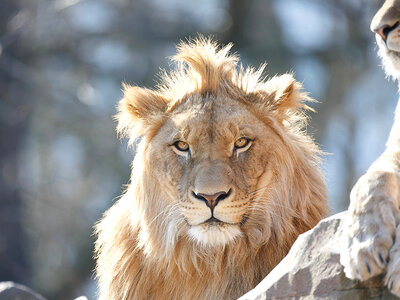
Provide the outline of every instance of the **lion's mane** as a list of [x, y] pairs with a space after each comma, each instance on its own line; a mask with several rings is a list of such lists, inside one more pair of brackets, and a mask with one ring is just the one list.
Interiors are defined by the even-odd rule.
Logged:
[[[231, 45], [221, 48], [208, 39], [201, 38], [191, 42], [181, 44], [175, 57], [176, 71], [162, 74], [162, 81], [156, 91], [125, 86], [125, 94], [119, 105], [118, 124], [119, 132], [128, 136], [132, 141], [141, 136], [133, 163], [131, 180], [126, 192], [105, 214], [96, 227], [97, 240], [95, 248], [100, 294], [100, 299], [232, 299], [240, 296], [260, 282], [287, 253], [297, 236], [316, 225], [327, 213], [326, 190], [320, 168], [320, 150], [304, 131], [306, 120], [304, 100], [311, 100], [301, 90], [301, 85], [288, 74], [267, 81], [261, 78], [262, 68], [258, 70], [238, 68], [238, 57], [229, 53]], [[167, 208], [162, 204], [167, 192], [160, 184], [165, 178], [155, 178], [151, 158], [147, 154], [151, 140], [162, 126], [170, 113], [192, 94], [201, 95], [222, 95], [240, 102], [260, 120], [272, 128], [281, 141], [274, 159], [278, 166], [272, 172], [273, 182], [266, 198], [262, 201], [253, 197], [248, 209], [247, 219], [241, 228], [243, 234], [232, 242], [219, 246], [200, 245], [185, 235], [187, 226], [175, 204]], [[274, 90], [268, 95], [266, 90]], [[163, 113], [154, 113], [155, 109]]]

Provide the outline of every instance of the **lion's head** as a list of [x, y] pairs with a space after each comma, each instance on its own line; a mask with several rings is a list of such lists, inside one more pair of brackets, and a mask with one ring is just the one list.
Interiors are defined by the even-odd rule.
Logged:
[[[327, 212], [326, 193], [323, 177], [319, 169], [319, 149], [304, 132], [307, 95], [301, 91], [301, 85], [289, 74], [274, 77], [268, 80], [261, 79], [262, 67], [257, 70], [237, 67], [238, 57], [229, 54], [231, 45], [221, 48], [209, 40], [199, 39], [180, 46], [175, 57], [176, 69], [170, 73], [163, 72], [161, 83], [156, 90], [125, 86], [123, 99], [119, 102], [118, 130], [133, 141], [141, 136], [133, 166], [131, 182], [127, 192], [117, 205], [122, 216], [117, 222], [110, 212], [98, 226], [99, 238], [97, 245], [100, 263], [102, 254], [122, 246], [114, 240], [121, 239], [121, 231], [125, 228], [132, 244], [126, 247], [142, 252], [154, 280], [155, 274], [174, 273], [173, 279], [185, 280], [171, 270], [175, 267], [182, 273], [190, 273], [193, 279], [212, 271], [207, 287], [215, 293], [195, 294], [215, 298], [231, 295], [239, 296], [258, 282], [287, 252], [297, 236], [315, 225]], [[229, 295], [221, 286], [221, 281], [228, 282], [226, 277], [243, 276], [241, 285], [229, 288]], [[174, 290], [182, 284], [168, 279]], [[246, 269], [242, 275], [231, 275], [241, 269]], [[119, 237], [111, 237], [113, 230], [119, 232]]]
[[376, 33], [376, 40], [379, 47], [379, 55], [382, 59], [386, 73], [396, 79], [400, 78], [400, 0], [386, 0], [382, 6], [375, 15], [370, 26], [371, 30]]

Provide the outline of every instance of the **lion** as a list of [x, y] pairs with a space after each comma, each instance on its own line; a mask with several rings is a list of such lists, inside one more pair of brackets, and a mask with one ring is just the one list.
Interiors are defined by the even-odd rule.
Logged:
[[[346, 276], [352, 279], [366, 280], [372, 277], [386, 272], [384, 282], [393, 294], [400, 296], [400, 213], [399, 209], [400, 201], [400, 106], [398, 103], [395, 114], [395, 120], [388, 139], [385, 150], [358, 181], [351, 191], [349, 211], [345, 223], [347, 230], [343, 232], [343, 243], [340, 260], [344, 268]], [[400, 0], [386, 0], [374, 17], [371, 24], [371, 29], [375, 34], [379, 50], [379, 55], [382, 59], [386, 73], [399, 81], [400, 75]]]
[[239, 56], [230, 53], [231, 44], [221, 47], [211, 39], [200, 37], [180, 44], [173, 59], [175, 68], [169, 72], [164, 71], [156, 90], [124, 85], [124, 95], [118, 106], [118, 132], [133, 142], [138, 141], [130, 183], [124, 195], [105, 214], [95, 228], [97, 239], [95, 246], [96, 268], [101, 299], [235, 299], [256, 286], [285, 256], [298, 235], [314, 227], [328, 212], [325, 182], [320, 169], [321, 151], [310, 136], [305, 133], [307, 102], [311, 100], [291, 74], [276, 76], [268, 80], [262, 77], [264, 65], [257, 69], [238, 66]]

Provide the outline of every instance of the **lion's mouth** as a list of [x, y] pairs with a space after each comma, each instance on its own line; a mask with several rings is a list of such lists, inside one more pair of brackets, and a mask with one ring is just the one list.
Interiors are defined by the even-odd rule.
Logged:
[[210, 225], [209, 226], [227, 225], [239, 225], [241, 226], [245, 224], [248, 219], [248, 216], [246, 215], [242, 218], [241, 222], [237, 223], [231, 223], [222, 221], [219, 219], [213, 216], [211, 217], [207, 220], [200, 224]]
[[218, 219], [213, 216], [212, 217], [205, 221], [203, 224], [205, 224], [214, 225], [212, 226], [217, 225], [222, 223], [226, 223]]

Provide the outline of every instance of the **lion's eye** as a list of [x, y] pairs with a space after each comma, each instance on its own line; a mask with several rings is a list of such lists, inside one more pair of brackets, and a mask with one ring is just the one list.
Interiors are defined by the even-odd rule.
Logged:
[[177, 150], [182, 151], [184, 152], [189, 150], [189, 146], [186, 142], [180, 141], [178, 141], [173, 144]]
[[234, 145], [236, 149], [239, 149], [244, 148], [249, 145], [249, 144], [251, 141], [252, 140], [246, 137], [243, 137], [239, 138], [239, 139], [235, 141]]

